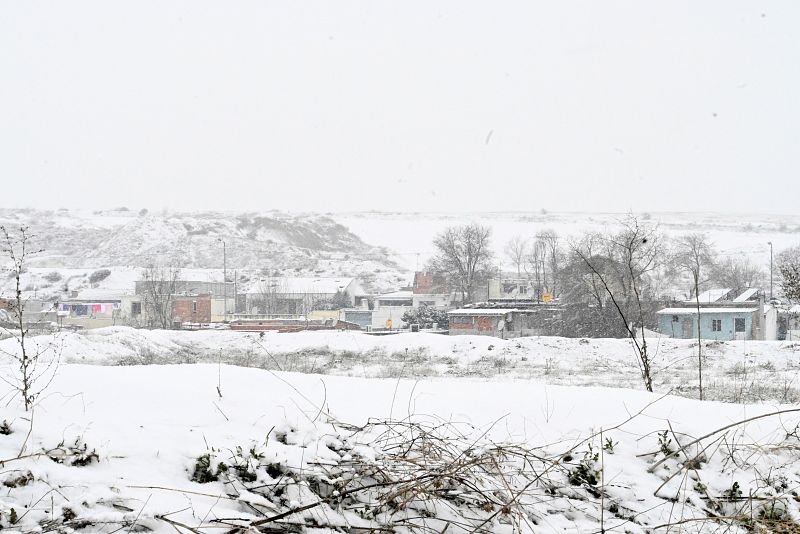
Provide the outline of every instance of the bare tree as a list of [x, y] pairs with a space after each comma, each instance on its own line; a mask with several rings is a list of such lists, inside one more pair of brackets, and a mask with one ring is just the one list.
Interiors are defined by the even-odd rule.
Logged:
[[342, 290], [339, 290], [329, 298], [324, 298], [314, 301], [311, 307], [311, 311], [320, 310], [333, 311], [351, 307], [353, 305], [352, 300], [349, 294]]
[[657, 270], [662, 253], [661, 240], [656, 228], [642, 223], [630, 213], [622, 222], [623, 230], [614, 236], [604, 239], [604, 250], [602, 254], [597, 254], [578, 243], [572, 245], [572, 251], [596, 277], [611, 302], [626, 330], [635, 350], [645, 388], [649, 391], [653, 391], [651, 370], [652, 364], [648, 350], [645, 332], [645, 317], [643, 301], [649, 290], [649, 277]]
[[[567, 302], [578, 303], [588, 303], [599, 308], [604, 308], [608, 299], [607, 294], [601, 283], [600, 278], [596, 272], [588, 268], [582, 258], [587, 257], [596, 258], [594, 265], [596, 270], [609, 274], [619, 270], [610, 268], [608, 264], [614, 260], [602, 254], [605, 249], [605, 237], [598, 233], [587, 233], [578, 241], [573, 243], [571, 253], [562, 269], [563, 276], [562, 289], [562, 295]], [[582, 254], [575, 252], [576, 247]], [[611, 282], [611, 276], [608, 277]]]
[[22, 226], [11, 232], [4, 226], [0, 226], [2, 241], [0, 245], [0, 253], [11, 261], [10, 271], [14, 279], [14, 293], [10, 303], [9, 314], [13, 324], [10, 328], [3, 328], [7, 334], [16, 339], [20, 351], [2, 351], [18, 365], [18, 372], [11, 376], [0, 378], [22, 397], [26, 412], [31, 410], [37, 397], [43, 392], [54, 378], [60, 354], [55, 342], [43, 345], [29, 338], [29, 326], [26, 322], [25, 311], [28, 300], [23, 293], [21, 278], [30, 259], [42, 251], [31, 247], [31, 240], [35, 237], [29, 234], [28, 227]]
[[698, 364], [699, 390], [699, 399], [703, 400], [702, 366], [703, 368], [702, 353], [701, 320], [699, 295], [701, 282], [706, 270], [713, 266], [715, 259], [714, 249], [713, 245], [704, 234], [694, 233], [682, 236], [677, 240], [676, 247], [675, 262], [681, 269], [690, 273], [693, 285], [692, 289], [695, 299], [697, 316]]
[[800, 301], [800, 244], [782, 252], [778, 256], [778, 270], [780, 277], [780, 284], [785, 297], [792, 301]]
[[145, 315], [145, 321], [151, 327], [169, 329], [172, 325], [172, 309], [181, 269], [174, 265], [164, 265], [152, 263], [142, 270], [142, 303]]
[[549, 267], [550, 273], [550, 285], [547, 287], [548, 291], [554, 298], [558, 296], [558, 280], [560, 272], [560, 267], [562, 255], [559, 236], [554, 230], [547, 229], [537, 233], [535, 237], [536, 242], [540, 244], [544, 251], [544, 259]]
[[487, 279], [492, 270], [491, 262], [492, 254], [489, 246], [492, 229], [473, 223], [467, 225], [451, 227], [446, 229], [435, 238], [433, 242], [436, 252], [430, 263], [429, 270], [442, 275], [446, 278], [451, 286], [461, 293], [463, 303], [472, 302], [476, 288], [478, 282]]
[[725, 288], [740, 290], [759, 286], [763, 283], [765, 278], [763, 269], [753, 262], [746, 256], [739, 256], [735, 257], [730, 257], [716, 263], [711, 271], [711, 280], [719, 286]]
[[261, 280], [258, 286], [258, 298], [257, 305], [260, 313], [267, 315], [275, 315], [281, 313], [280, 308], [279, 295], [285, 292], [283, 279], [279, 277], [269, 276]]
[[535, 240], [529, 248], [525, 259], [524, 268], [528, 278], [534, 285], [537, 301], [539, 301], [544, 293], [545, 275], [545, 268], [544, 261], [545, 251], [542, 243]]
[[504, 252], [506, 256], [516, 268], [518, 277], [522, 278], [522, 270], [525, 263], [528, 250], [528, 246], [527, 241], [520, 236], [515, 236], [507, 242]]

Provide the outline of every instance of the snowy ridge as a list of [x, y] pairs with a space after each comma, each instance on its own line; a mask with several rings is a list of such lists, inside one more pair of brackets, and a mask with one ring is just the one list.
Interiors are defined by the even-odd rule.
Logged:
[[[28, 224], [36, 247], [44, 250], [33, 258], [30, 266], [40, 268], [44, 272], [106, 268], [137, 271], [149, 264], [174, 264], [187, 269], [222, 269], [226, 259], [228, 269], [242, 273], [245, 281], [267, 275], [360, 277], [363, 284], [378, 291], [392, 289], [406, 281], [407, 273], [398, 268], [385, 249], [368, 244], [329, 217], [317, 214], [295, 215], [272, 212], [266, 214], [180, 213], [151, 213], [114, 210], [97, 212], [60, 210], [56, 211], [1, 209], [0, 223], [12, 227]], [[47, 284], [41, 280], [29, 280], [30, 285], [40, 287]], [[225, 244], [224, 259], [222, 240]]]
[[227, 241], [230, 264], [242, 267], [262, 267], [250, 263], [270, 261], [278, 268], [302, 255], [312, 258], [333, 255], [377, 253], [377, 251], [328, 217], [321, 215], [291, 215], [274, 212], [265, 214], [181, 213], [137, 213], [117, 210], [96, 212], [59, 210], [55, 211], [2, 209], [0, 213], [0, 223], [10, 226], [28, 225], [45, 253], [39, 256], [38, 262], [49, 261], [51, 265], [86, 267], [115, 265], [144, 266], [155, 258], [165, 261], [175, 260], [182, 266], [205, 268], [221, 266], [221, 238]]

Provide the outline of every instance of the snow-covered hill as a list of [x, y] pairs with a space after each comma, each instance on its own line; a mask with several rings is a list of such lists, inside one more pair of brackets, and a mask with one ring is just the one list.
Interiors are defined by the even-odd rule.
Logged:
[[[53, 270], [72, 268], [88, 275], [96, 268], [118, 267], [114, 271], [142, 268], [150, 263], [175, 264], [185, 268], [223, 268], [223, 239], [228, 270], [244, 273], [250, 278], [271, 274], [317, 276], [359, 276], [367, 286], [377, 290], [390, 290], [407, 281], [407, 274], [397, 267], [384, 248], [368, 244], [329, 217], [317, 214], [291, 215], [275, 212], [261, 214], [184, 213], [133, 211], [122, 209], [94, 212], [70, 210], [47, 211], [1, 209], [0, 223], [12, 228], [26, 224], [35, 237], [34, 246], [44, 250], [30, 262], [45, 274]], [[29, 280], [25, 283], [41, 287], [46, 284], [40, 280]], [[77, 273], [64, 271], [63, 278]]]

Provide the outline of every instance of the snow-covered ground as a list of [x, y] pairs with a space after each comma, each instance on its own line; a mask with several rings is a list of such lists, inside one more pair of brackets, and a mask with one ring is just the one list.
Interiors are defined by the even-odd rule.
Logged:
[[[421, 377], [436, 378], [462, 377], [495, 380], [531, 380], [542, 384], [618, 387], [642, 389], [642, 381], [634, 350], [629, 341], [622, 339], [583, 339], [536, 337], [507, 340], [478, 336], [448, 336], [420, 333], [374, 336], [352, 331], [329, 331], [263, 334], [227, 331], [153, 331], [116, 327], [89, 331], [85, 334], [63, 333], [55, 339], [66, 361], [107, 365], [126, 365], [192, 363], [224, 363], [275, 370], [373, 378]], [[708, 342], [704, 343], [704, 389], [707, 398], [731, 402], [800, 402], [800, 342]], [[649, 343], [656, 392], [698, 397], [697, 341], [650, 338]], [[14, 350], [14, 339], [0, 340], [0, 350]]]
[[[14, 400], [0, 409], [0, 456], [3, 460], [0, 525], [20, 531], [82, 531], [231, 532], [235, 525], [250, 525], [252, 532], [328, 532], [747, 532], [762, 526], [796, 528], [800, 479], [798, 412], [791, 411], [723, 429], [729, 424], [781, 410], [798, 410], [785, 405], [706, 402], [632, 389], [585, 386], [617, 379], [617, 386], [637, 386], [630, 348], [621, 340], [528, 339], [519, 341], [413, 334], [380, 338], [341, 332], [254, 335], [232, 332], [160, 332], [114, 328], [55, 339], [66, 362], [116, 363], [121, 365], [64, 364], [30, 416]], [[709, 351], [708, 380], [722, 380], [727, 369], [739, 363], [789, 376], [800, 347], [776, 343], [749, 343], [745, 359], [739, 345], [723, 344]], [[661, 341], [657, 354], [674, 386], [690, 381], [692, 348], [689, 343]], [[321, 375], [221, 364], [247, 357], [288, 369], [318, 357]], [[177, 365], [133, 365], [160, 361], [215, 362]], [[393, 365], [395, 378], [372, 378]], [[422, 380], [415, 375], [424, 365], [435, 371]], [[4, 340], [0, 349], [13, 352], [13, 340]], [[671, 385], [662, 377], [656, 387], [662, 391]], [[43, 345], [54, 340], [36, 338]]]

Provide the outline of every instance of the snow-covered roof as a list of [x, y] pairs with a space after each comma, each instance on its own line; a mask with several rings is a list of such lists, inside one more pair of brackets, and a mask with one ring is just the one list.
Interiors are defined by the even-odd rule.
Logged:
[[[700, 314], [713, 314], [736, 313], [746, 313], [758, 311], [758, 308], [726, 307], [712, 308], [700, 308]], [[657, 314], [665, 315], [667, 314], [674, 315], [697, 314], [697, 310], [694, 308], [666, 308], [657, 312]]]
[[734, 299], [733, 298], [733, 302], [743, 302], [747, 301], [756, 294], [758, 293], [759, 289], [757, 288], [749, 288], [741, 294]]
[[479, 315], [484, 316], [505, 315], [512, 312], [520, 311], [516, 309], [505, 309], [469, 308], [460, 309], [452, 310], [447, 313], [450, 315]]
[[799, 304], [791, 307], [789, 310], [790, 313], [800, 313], [800, 304]]
[[303, 277], [288, 277], [284, 278], [275, 278], [254, 283], [251, 287], [248, 293], [253, 294], [263, 293], [262, 284], [274, 284], [274, 291], [277, 293], [294, 294], [334, 294], [345, 289], [353, 282], [353, 278], [304, 277]]
[[[719, 301], [732, 290], [729, 288], [718, 288], [716, 289], [712, 289], [702, 292], [697, 300], [702, 303], [710, 303]], [[686, 302], [694, 302], [694, 299], [691, 299]]]
[[[224, 269], [213, 269], [209, 268], [205, 269], [201, 268], [181, 268], [179, 272], [179, 280], [186, 281], [195, 281], [219, 283], [223, 282], [225, 273]], [[227, 274], [231, 281], [232, 269], [229, 269]]]

